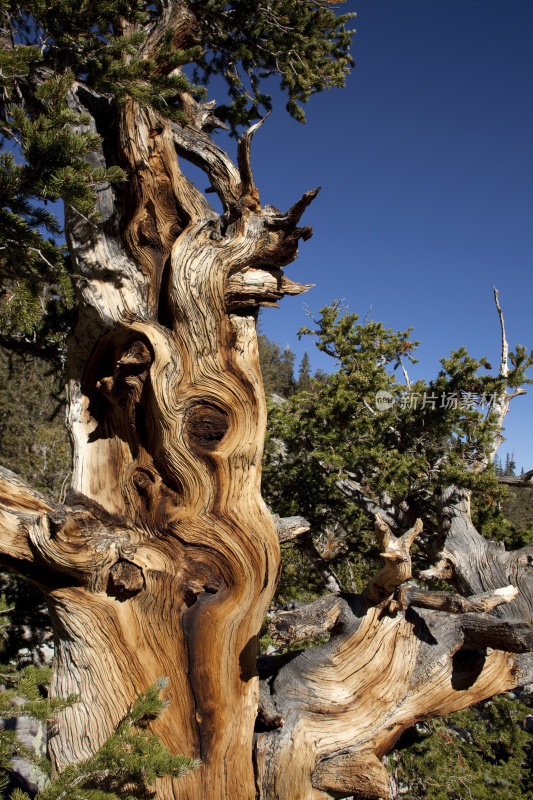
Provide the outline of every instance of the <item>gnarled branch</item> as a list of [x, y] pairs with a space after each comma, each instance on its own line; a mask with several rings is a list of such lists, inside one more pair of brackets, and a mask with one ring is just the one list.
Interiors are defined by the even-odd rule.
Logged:
[[337, 623], [340, 614], [347, 609], [346, 601], [336, 595], [328, 594], [313, 602], [291, 611], [279, 611], [270, 621], [268, 631], [277, 644], [285, 646], [313, 637], [325, 634], [332, 630]]
[[417, 519], [414, 525], [400, 537], [395, 537], [389, 527], [378, 513], [375, 520], [375, 531], [381, 551], [380, 555], [383, 565], [380, 571], [370, 580], [366, 592], [371, 602], [380, 603], [387, 597], [392, 595], [403, 583], [411, 578], [411, 562], [410, 549], [414, 540], [422, 530], [423, 525], [421, 520]]

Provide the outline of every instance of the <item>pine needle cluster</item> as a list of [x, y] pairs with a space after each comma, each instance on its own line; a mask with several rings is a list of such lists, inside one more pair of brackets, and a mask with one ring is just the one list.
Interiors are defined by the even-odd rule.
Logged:
[[[166, 776], [180, 777], [190, 770], [198, 767], [199, 762], [181, 755], [173, 755], [161, 743], [158, 737], [150, 734], [146, 727], [149, 720], [159, 715], [165, 709], [165, 704], [158, 695], [166, 685], [166, 680], [161, 680], [139, 697], [117, 729], [94, 755], [84, 761], [68, 766], [38, 795], [37, 800], [120, 800], [133, 800], [151, 796], [151, 785], [158, 779]], [[27, 796], [12, 796], [11, 800], [30, 800]]]
[[327, 0], [276, 0], [266, 3], [255, 0], [208, 0], [208, 2], [193, 2], [191, 6], [201, 25], [204, 56], [198, 60], [195, 78], [203, 83], [214, 74], [223, 76], [228, 86], [231, 103], [217, 108], [217, 116], [229, 122], [233, 129], [252, 120], [271, 108], [271, 97], [260, 89], [265, 78], [278, 75], [281, 87], [288, 95], [287, 111], [298, 121], [305, 122], [305, 114], [302, 106], [314, 94], [328, 88], [344, 86], [346, 77], [354, 63], [349, 51], [354, 31], [345, 27], [357, 15], [353, 13], [336, 15], [332, 3]]

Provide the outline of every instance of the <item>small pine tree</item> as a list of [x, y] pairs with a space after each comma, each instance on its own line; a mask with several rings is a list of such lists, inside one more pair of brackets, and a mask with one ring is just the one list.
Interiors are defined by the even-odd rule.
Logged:
[[329, 377], [328, 373], [323, 370], [319, 368], [320, 369], [317, 369], [313, 376], [315, 380], [322, 384], [326, 384], [328, 382], [329, 378]]
[[299, 368], [299, 375], [296, 390], [299, 391], [310, 391], [312, 386], [311, 375], [311, 367], [309, 355], [305, 352]]
[[516, 461], [515, 463], [514, 453], [507, 452], [505, 459], [505, 465], [503, 473], [504, 477], [511, 477], [515, 476], [516, 472]]
[[287, 398], [294, 392], [296, 385], [294, 379], [294, 364], [295, 356], [288, 345], [283, 351], [280, 345], [270, 340], [264, 335], [258, 335], [258, 349], [265, 394], [267, 396], [274, 394]]
[[280, 372], [279, 376], [280, 394], [285, 397], [289, 397], [294, 393], [296, 386], [294, 378], [294, 368], [295, 356], [289, 346], [286, 346], [281, 354], [280, 363]]

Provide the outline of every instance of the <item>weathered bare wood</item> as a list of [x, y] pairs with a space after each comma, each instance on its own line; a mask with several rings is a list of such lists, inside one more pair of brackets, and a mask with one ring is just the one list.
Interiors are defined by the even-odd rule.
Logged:
[[410, 549], [414, 540], [422, 530], [422, 521], [418, 518], [414, 525], [400, 537], [396, 537], [378, 513], [375, 519], [375, 530], [381, 552], [380, 556], [383, 565], [381, 569], [370, 581], [366, 591], [370, 600], [377, 603], [389, 596], [405, 582], [411, 578], [411, 562]]
[[251, 167], [250, 158], [250, 146], [254, 134], [264, 122], [264, 118], [253, 125], [239, 138], [238, 145], [238, 163], [241, 180], [241, 196], [248, 206], [254, 210], [260, 209], [259, 200], [259, 193], [255, 184]]
[[[161, 792], [189, 798], [252, 796], [254, 791], [251, 747], [259, 686], [254, 678], [255, 640], [277, 576], [278, 539], [259, 494], [259, 467], [265, 419], [252, 317], [228, 317], [224, 301], [230, 268], [252, 260], [260, 233], [245, 221], [222, 240], [211, 237], [217, 217], [202, 196], [180, 173], [174, 150], [175, 137], [163, 122], [132, 104], [126, 104], [120, 130], [122, 159], [131, 170], [129, 213], [123, 232], [122, 259], [139, 265], [128, 287], [122, 281], [104, 295], [99, 278], [76, 239], [79, 229], [67, 220], [80, 274], [87, 275], [86, 308], [96, 307], [92, 297], [105, 297], [108, 331], [95, 338], [90, 355], [78, 348], [79, 335], [71, 344], [70, 367], [78, 372], [77, 427], [73, 488], [141, 531], [139, 538], [127, 553], [123, 548], [101, 591], [93, 595], [75, 586], [51, 595], [56, 624], [66, 632], [58, 643], [55, 693], [78, 692], [82, 702], [62, 714], [50, 747], [58, 765], [83, 755], [102, 742], [137, 693], [163, 674], [169, 677], [169, 711], [153, 727], [173, 751], [195, 754], [202, 759], [202, 768], [174, 784], [163, 782]], [[83, 244], [94, 253], [95, 239], [106, 245], [105, 233], [99, 226], [93, 231], [83, 230]], [[82, 643], [77, 631], [88, 631]], [[75, 653], [66, 641], [77, 641]], [[243, 746], [251, 758], [242, 759]]]
[[275, 729], [280, 727], [284, 724], [285, 720], [278, 712], [272, 700], [269, 686], [264, 682], [260, 682], [260, 688], [258, 710], [258, 722], [269, 729]]
[[[262, 798], [278, 797], [287, 800], [294, 798], [294, 784], [309, 787], [297, 796], [312, 800], [318, 788], [333, 789], [332, 785], [313, 776], [322, 759], [347, 749], [352, 755], [373, 753], [378, 762], [406, 728], [418, 719], [451, 712], [513, 684], [522, 675], [520, 657], [493, 650], [482, 657], [463, 649], [464, 637], [459, 621], [463, 616], [421, 609], [387, 614], [383, 605], [367, 607], [354, 597], [350, 614], [345, 614], [327, 644], [306, 651], [283, 666], [271, 682], [271, 694], [277, 710], [286, 723], [276, 732], [265, 731], [258, 736], [256, 755]], [[343, 791], [355, 793], [361, 790], [361, 775], [349, 773], [352, 784], [343, 783]]]
[[274, 640], [279, 644], [284, 646], [313, 637], [327, 633], [333, 629], [338, 620], [341, 613], [345, 610], [346, 602], [341, 598], [332, 594], [328, 594], [313, 602], [305, 605], [293, 611], [280, 611], [270, 620], [268, 631]]
[[443, 543], [440, 566], [425, 572], [453, 579], [462, 594], [424, 591], [400, 581], [411, 577], [408, 549], [420, 525], [415, 525], [402, 542], [378, 517], [377, 531], [384, 551], [392, 547], [393, 569], [380, 578], [375, 597], [343, 596], [346, 602], [325, 645], [308, 650], [280, 666], [269, 682], [271, 699], [285, 724], [278, 730], [259, 733], [256, 752], [261, 799], [294, 800], [293, 783], [312, 786], [298, 796], [311, 800], [347, 794], [363, 797], [387, 797], [387, 779], [380, 760], [406, 728], [419, 720], [457, 710], [533, 677], [531, 606], [531, 547], [510, 553], [484, 539], [474, 530], [469, 513], [468, 492], [451, 488], [443, 493], [441, 509]]
[[377, 499], [364, 489], [361, 481], [348, 471], [345, 470], [347, 477], [339, 478], [336, 482], [336, 487], [344, 494], [365, 510], [370, 515], [374, 517], [378, 514], [391, 529], [401, 529], [405, 524], [405, 515], [401, 507], [395, 508], [391, 502], [389, 497], [384, 499], [390, 502], [383, 502], [381, 498]]
[[501, 391], [496, 394], [490, 410], [490, 415], [496, 424], [490, 447], [486, 448], [485, 453], [473, 466], [474, 471], [481, 471], [492, 462], [500, 444], [504, 441], [501, 431], [505, 417], [508, 413], [511, 400], [525, 393], [526, 389], [518, 387], [512, 392], [508, 392], [506, 381], [509, 374], [509, 347], [506, 335], [503, 312], [499, 300], [499, 291], [494, 287], [494, 299], [500, 324], [501, 344], [499, 372], [499, 376], [503, 379]]
[[[39, 582], [48, 597], [56, 635], [56, 667], [52, 692], [59, 695], [78, 694], [81, 702], [59, 714], [49, 744], [56, 767], [91, 754], [114, 728], [139, 693], [163, 675], [168, 677], [168, 712], [152, 726], [171, 750], [202, 758], [201, 768], [177, 781], [165, 780], [157, 787], [160, 798], [255, 798], [252, 741], [259, 691], [256, 669], [257, 637], [278, 576], [279, 542], [271, 516], [260, 498], [260, 468], [266, 416], [257, 351], [254, 311], [258, 304], [307, 289], [286, 279], [280, 268], [295, 258], [299, 239], [309, 234], [263, 218], [249, 163], [249, 138], [241, 148], [240, 170], [199, 129], [173, 125], [128, 99], [118, 113], [116, 142], [90, 155], [95, 166], [106, 166], [111, 151], [129, 175], [125, 187], [102, 186], [97, 195], [98, 218], [88, 219], [67, 208], [66, 228], [81, 300], [78, 326], [69, 343], [69, 424], [75, 449], [70, 505], [57, 508], [9, 475], [2, 487], [0, 547], [10, 565]], [[176, 148], [205, 168], [228, 211], [223, 221], [179, 169]], [[107, 124], [107, 100], [75, 84], [67, 100], [72, 109], [89, 117], [92, 132]], [[191, 23], [183, 3], [168, 4], [166, 26]], [[197, 107], [193, 124], [199, 128]]]
[[208, 176], [212, 187], [219, 197], [225, 210], [232, 213], [236, 212], [241, 194], [241, 178], [238, 170], [226, 153], [219, 148], [208, 135], [191, 128], [171, 123], [174, 141], [178, 154], [186, 156], [188, 160], [204, 170]]
[[312, 783], [313, 787], [331, 793], [350, 793], [369, 800], [387, 799], [389, 795], [389, 775], [383, 763], [370, 751], [365, 753], [358, 751], [354, 753], [348, 752], [334, 752], [330, 757], [326, 756], [320, 760], [313, 774]]
[[31, 545], [30, 528], [41, 516], [54, 510], [54, 504], [50, 503], [42, 494], [33, 489], [12, 472], [0, 466], [0, 560], [7, 565], [18, 566], [19, 571], [23, 571], [27, 565], [33, 565], [35, 558]]
[[308, 284], [299, 284], [286, 278], [280, 269], [264, 270], [246, 268], [231, 275], [226, 284], [226, 303], [229, 311], [234, 311], [240, 308], [250, 309], [256, 306], [273, 306], [286, 295], [296, 295], [308, 291], [312, 285]]
[[282, 543], [293, 539], [301, 535], [310, 529], [310, 524], [303, 517], [299, 516], [286, 517], [282, 518], [275, 514], [273, 517], [279, 540]]
[[465, 613], [472, 612], [477, 613], [490, 611], [503, 603], [511, 602], [518, 595], [518, 588], [511, 586], [503, 587], [492, 592], [486, 592], [466, 598], [453, 592], [421, 590], [408, 586], [399, 590], [397, 602], [397, 607], [405, 609], [409, 607], [425, 608], [453, 613]]
[[533, 470], [530, 470], [519, 476], [498, 476], [498, 482], [505, 485], [515, 486], [522, 487], [531, 487], [533, 484]]

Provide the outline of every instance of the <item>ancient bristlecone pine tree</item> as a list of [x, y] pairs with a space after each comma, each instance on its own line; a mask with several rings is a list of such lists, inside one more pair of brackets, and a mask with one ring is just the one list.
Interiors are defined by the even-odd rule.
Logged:
[[[260, 473], [266, 414], [256, 343], [256, 309], [308, 288], [287, 280], [281, 269], [296, 257], [298, 241], [311, 235], [298, 222], [317, 191], [308, 192], [286, 213], [261, 204], [250, 166], [251, 129], [240, 138], [236, 166], [206, 132], [214, 126], [213, 109], [182, 92], [180, 102], [188, 121], [175, 123], [148, 105], [127, 97], [111, 111], [107, 98], [74, 79], [65, 99], [71, 112], [86, 115], [81, 130], [99, 132], [103, 142], [85, 157], [92, 169], [121, 165], [129, 179], [123, 185], [97, 184], [95, 217], [66, 206], [67, 242], [79, 288], [79, 315], [68, 346], [68, 422], [74, 453], [72, 486], [64, 506], [48, 500], [3, 469], [1, 479], [0, 544], [3, 564], [27, 576], [42, 589], [50, 607], [55, 634], [54, 695], [78, 694], [80, 701], [60, 714], [50, 733], [50, 753], [57, 768], [93, 753], [113, 730], [138, 694], [162, 676], [168, 676], [167, 710], [152, 726], [171, 751], [202, 759], [200, 768], [177, 780], [165, 779], [157, 787], [158, 798], [192, 800], [315, 800], [355, 795], [373, 798], [388, 796], [388, 775], [380, 759], [413, 722], [459, 709], [525, 681], [531, 666], [531, 551], [508, 553], [482, 538], [470, 522], [468, 493], [451, 488], [443, 493], [441, 560], [431, 575], [445, 575], [457, 585], [458, 595], [401, 588], [411, 576], [409, 547], [420, 528], [418, 521], [401, 535], [386, 509], [375, 521], [384, 565], [362, 596], [331, 595], [274, 623], [288, 642], [329, 629], [329, 643], [294, 655], [257, 661], [258, 634], [280, 573], [280, 538], [295, 535], [306, 526], [275, 524], [260, 495]], [[142, 58], [149, 59], [169, 32], [174, 46], [188, 47], [200, 37], [189, 2], [163, 3], [159, 20], [136, 46]], [[223, 206], [219, 215], [179, 169], [182, 157], [203, 168]], [[45, 68], [32, 74], [35, 82], [47, 80]]]

